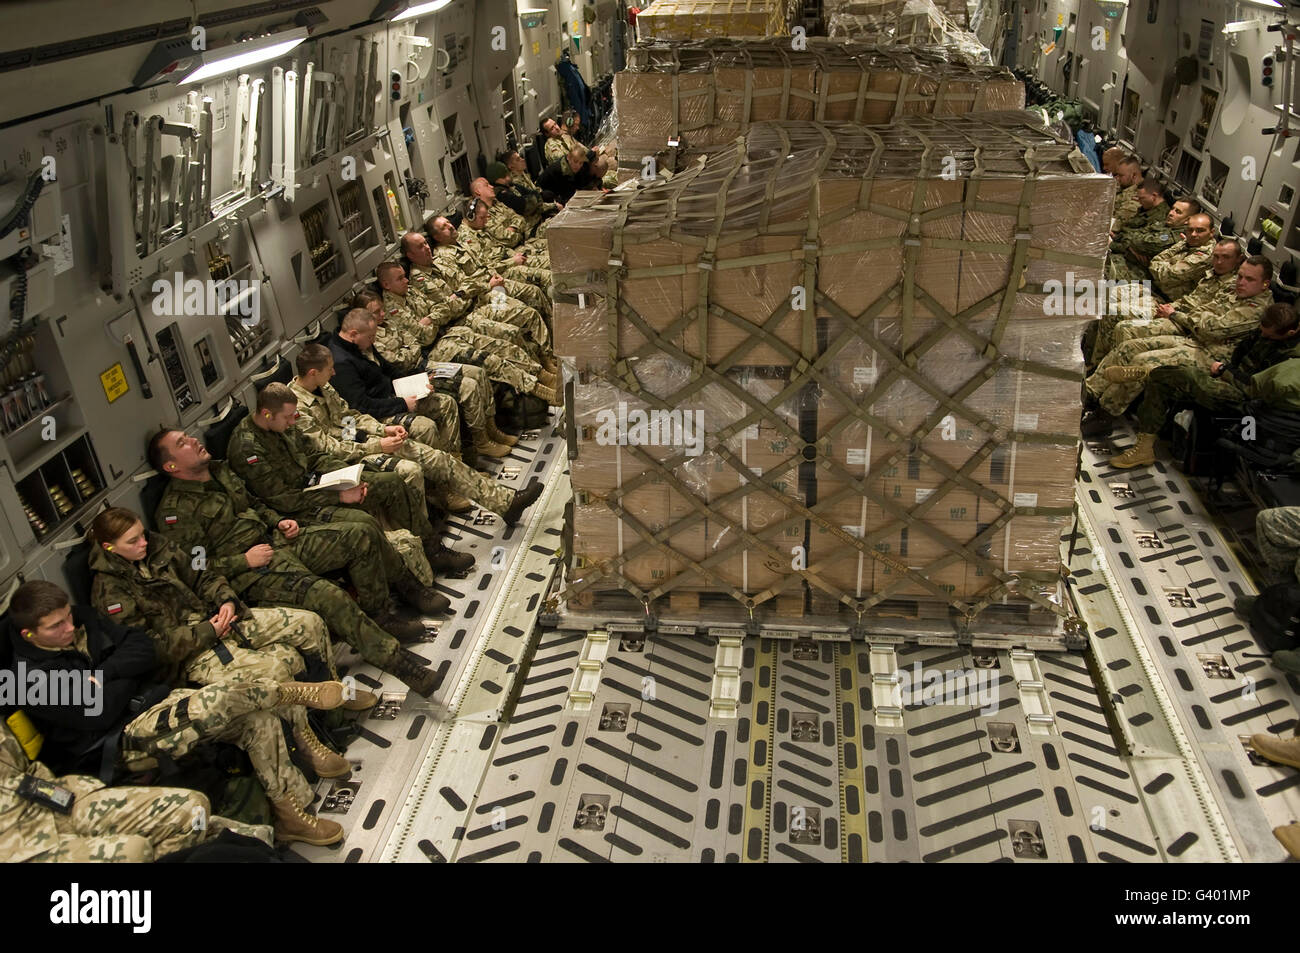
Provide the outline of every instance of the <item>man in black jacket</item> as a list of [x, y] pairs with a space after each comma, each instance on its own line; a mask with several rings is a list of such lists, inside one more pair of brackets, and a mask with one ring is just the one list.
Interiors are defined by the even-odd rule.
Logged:
[[589, 158], [588, 150], [583, 146], [576, 146], [563, 157], [555, 160], [546, 167], [538, 178], [538, 185], [542, 190], [552, 192], [558, 202], [567, 204], [577, 191], [603, 190], [602, 177], [594, 168], [594, 161]]
[[[275, 707], [299, 704], [326, 711], [342, 705], [345, 687], [338, 681], [316, 683], [280, 682], [265, 678], [216, 682], [200, 689], [176, 689], [150, 680], [156, 665], [154, 642], [144, 631], [114, 625], [88, 608], [72, 607], [65, 592], [53, 583], [35, 579], [20, 586], [13, 595], [3, 635], [12, 650], [18, 683], [29, 686], [22, 707], [45, 736], [43, 759], [58, 773], [89, 768], [104, 777], [120, 767], [130, 771], [146, 770], [158, 756], [180, 757], [204, 742], [231, 741], [246, 752], [274, 810], [276, 832], [279, 839], [325, 845], [342, 840], [343, 830], [339, 824], [305, 813], [311, 798], [310, 786], [290, 760]], [[42, 686], [45, 690], [36, 696], [31, 686]]]
[[363, 309], [353, 309], [344, 316], [339, 328], [326, 342], [333, 355], [335, 366], [334, 387], [349, 405], [388, 424], [403, 426], [413, 440], [446, 452], [459, 453], [461, 449], [459, 409], [454, 398], [445, 393], [434, 391], [422, 398], [397, 398], [394, 392], [393, 381], [403, 376], [373, 348], [376, 329], [373, 317]]

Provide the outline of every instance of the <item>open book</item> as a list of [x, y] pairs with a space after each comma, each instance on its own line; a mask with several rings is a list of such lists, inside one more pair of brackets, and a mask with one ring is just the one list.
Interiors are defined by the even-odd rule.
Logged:
[[405, 377], [396, 379], [393, 382], [395, 396], [399, 398], [413, 397], [418, 399], [427, 396], [432, 390], [427, 372], [422, 372]]
[[362, 483], [363, 464], [358, 463], [322, 474], [314, 473], [310, 475], [305, 491], [311, 491], [325, 489], [336, 491], [344, 491], [353, 489]]

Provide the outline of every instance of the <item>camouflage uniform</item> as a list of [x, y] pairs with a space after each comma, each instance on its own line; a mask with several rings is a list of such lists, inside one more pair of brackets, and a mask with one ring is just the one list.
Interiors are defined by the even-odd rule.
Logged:
[[1140, 254], [1150, 258], [1172, 245], [1176, 239], [1176, 235], [1166, 222], [1170, 207], [1162, 201], [1150, 209], [1140, 211], [1112, 242], [1106, 264], [1106, 277], [1113, 280], [1146, 280], [1149, 276], [1145, 265], [1129, 257], [1130, 253]]
[[500, 245], [506, 249], [518, 249], [524, 251], [540, 265], [550, 269], [549, 252], [544, 238], [529, 238], [530, 228], [527, 220], [499, 200], [489, 207], [488, 221], [484, 230]]
[[397, 556], [381, 537], [380, 524], [386, 529], [406, 529], [422, 539], [433, 536], [422, 485], [413, 488], [394, 472], [397, 460], [389, 459], [386, 469], [366, 472], [367, 496], [361, 505], [339, 503], [334, 490], [311, 491], [306, 489], [309, 476], [342, 468], [348, 463], [315, 447], [308, 436], [293, 426], [283, 434], [257, 428], [251, 415], [238, 422], [228, 444], [228, 464], [247, 486], [273, 509], [302, 523], [335, 525], [352, 522], [374, 529], [376, 543], [384, 557], [390, 580], [402, 575]]
[[1138, 186], [1136, 184], [1120, 190], [1116, 197], [1113, 209], [1113, 230], [1117, 231], [1126, 226], [1141, 209], [1140, 204], [1137, 199]]
[[491, 350], [484, 349], [478, 339], [467, 329], [456, 327], [445, 332], [434, 346], [429, 355], [431, 362], [444, 361], [480, 366], [490, 380], [506, 384], [520, 393], [531, 394], [538, 384], [537, 375], [541, 367], [522, 349], [499, 343]]
[[[93, 573], [92, 602], [101, 614], [122, 625], [147, 631], [152, 635], [160, 666], [156, 679], [171, 684], [186, 681], [202, 685], [228, 678], [263, 677], [286, 682], [305, 668], [301, 652], [322, 659], [336, 678], [327, 627], [317, 614], [300, 609], [244, 607], [227, 581], [217, 572], [194, 569], [194, 560], [160, 535], [150, 533], [146, 558], [135, 564], [95, 546], [90, 551], [89, 566]], [[233, 603], [240, 615], [228, 635], [219, 640], [209, 619], [225, 602]]]
[[526, 172], [512, 175], [511, 184], [507, 186], [499, 185], [494, 186], [500, 204], [503, 195], [510, 197], [515, 204], [514, 210], [523, 217], [528, 227], [528, 234], [538, 238], [544, 238], [550, 216], [559, 211], [558, 203], [545, 201], [540, 190]]
[[[549, 342], [545, 317], [551, 314], [551, 300], [538, 288], [523, 281], [505, 280], [500, 291], [494, 295], [489, 280], [498, 272], [489, 259], [480, 259], [476, 253], [461, 244], [459, 240], [453, 245], [440, 245], [435, 248], [431, 271], [450, 287], [470, 297], [480, 308], [489, 307], [492, 320], [524, 328], [538, 345]], [[506, 295], [505, 299], [500, 298], [501, 291]]]
[[[223, 461], [213, 461], [210, 481], [170, 480], [156, 510], [155, 521], [162, 533], [188, 553], [200, 546], [210, 570], [227, 578], [234, 590], [249, 601], [305, 608], [321, 616], [334, 634], [354, 647], [369, 662], [383, 668], [398, 652], [398, 643], [365, 613], [386, 611], [389, 597], [389, 581], [371, 535], [354, 525], [303, 527], [291, 542], [276, 528], [281, 516], [252, 496], [237, 475]], [[256, 570], [248, 566], [245, 551], [260, 543], [271, 543], [276, 549], [269, 565]], [[358, 593], [359, 606], [343, 591], [317, 574], [345, 568]]]
[[546, 138], [544, 145], [544, 154], [547, 165], [566, 157], [578, 143], [569, 133], [563, 132], [559, 138]]
[[[350, 407], [330, 384], [324, 384], [318, 392], [307, 391], [295, 376], [289, 385], [298, 399], [299, 418], [294, 426], [310, 438], [314, 446], [323, 453], [350, 463], [359, 462], [381, 468], [387, 466], [389, 460], [396, 460], [394, 470], [405, 482], [414, 486], [424, 481], [418, 453], [436, 451], [408, 438], [393, 456], [382, 451], [381, 441], [386, 435], [385, 425], [373, 417]], [[408, 447], [421, 448], [417, 451], [407, 451]]]
[[[410, 456], [401, 463], [410, 465], [418, 476], [440, 491], [458, 494], [481, 502], [489, 509], [498, 513], [504, 512], [513, 500], [513, 493], [506, 487], [481, 475], [446, 452], [432, 449], [408, 439], [397, 452]], [[303, 391], [296, 380], [290, 385], [300, 394], [311, 398], [310, 403], [299, 403], [300, 408], [307, 411], [297, 425], [302, 428], [309, 414], [314, 418], [309, 432], [319, 432], [323, 441], [329, 441], [329, 446], [342, 445], [342, 426], [338, 422], [348, 415], [355, 415], [354, 428], [370, 433], [367, 423], [378, 423], [371, 418], [351, 410], [328, 384], [323, 385], [319, 396]], [[354, 453], [364, 452], [364, 443], [354, 443]]]
[[[478, 277], [485, 283], [496, 273], [505, 279], [503, 287], [507, 295], [529, 305], [543, 315], [550, 315], [552, 309], [549, 296], [550, 273], [546, 273], [547, 287], [546, 291], [520, 272], [527, 271], [521, 266], [506, 266], [495, 242], [484, 233], [476, 232], [470, 225], [458, 230], [456, 244], [452, 246], [440, 246], [435, 252], [435, 263], [440, 255], [445, 259], [450, 256], [470, 277]], [[533, 339], [543, 346], [550, 342], [548, 337], [538, 338], [534, 332]], [[503, 317], [509, 323], [516, 323], [508, 314]]]
[[1189, 336], [1167, 335], [1129, 340], [1117, 345], [1098, 366], [1097, 371], [1087, 379], [1086, 387], [1098, 400], [1102, 408], [1113, 415], [1122, 414], [1128, 406], [1143, 390], [1144, 381], [1110, 382], [1102, 374], [1108, 367], [1119, 365], [1144, 365], [1149, 367], [1197, 365], [1205, 369], [1214, 361], [1225, 361], [1231, 356], [1235, 344], [1257, 326], [1264, 309], [1273, 303], [1272, 293], [1267, 290], [1249, 299], [1239, 300], [1229, 309], [1208, 309], [1189, 316], [1191, 324]]
[[[385, 291], [385, 313], [390, 320], [404, 318], [403, 327], [425, 348], [431, 346], [442, 331], [450, 327], [466, 327], [479, 335], [485, 348], [492, 348], [500, 341], [535, 351], [538, 347], [526, 338], [526, 328], [545, 326], [540, 314], [521, 302], [508, 298], [503, 289], [484, 291], [482, 306], [476, 306], [477, 299], [455, 295], [439, 275], [425, 273], [413, 267], [407, 293], [404, 297]], [[507, 311], [514, 313], [516, 324], [506, 321]]]
[[[200, 792], [187, 789], [156, 787], [106, 787], [99, 779], [85, 775], [57, 776], [40, 761], [31, 761], [6, 725], [0, 724], [0, 862], [150, 862], [157, 857], [199, 844], [222, 829], [229, 828], [273, 844], [270, 827], [246, 825], [210, 814], [209, 800]], [[73, 792], [75, 799], [68, 815], [17, 796], [16, 789], [24, 774], [57, 784]]]
[[1168, 301], [1177, 301], [1193, 291], [1210, 267], [1214, 244], [1211, 240], [1198, 247], [1189, 247], [1185, 239], [1181, 239], [1173, 245], [1153, 257], [1148, 270], [1156, 288]]
[[[1095, 365], [1100, 363], [1117, 343], [1135, 338], [1182, 334], [1182, 326], [1172, 320], [1154, 317], [1154, 301], [1145, 314], [1133, 314], [1123, 308], [1101, 319], [1091, 353], [1091, 363]], [[1220, 276], [1208, 269], [1194, 289], [1178, 300], [1176, 310], [1183, 316], [1209, 308], [1222, 308], [1235, 298], [1235, 271]]]
[[1274, 571], [1291, 575], [1300, 581], [1300, 506], [1285, 506], [1260, 510], [1257, 514], [1256, 524], [1258, 549], [1266, 565]]

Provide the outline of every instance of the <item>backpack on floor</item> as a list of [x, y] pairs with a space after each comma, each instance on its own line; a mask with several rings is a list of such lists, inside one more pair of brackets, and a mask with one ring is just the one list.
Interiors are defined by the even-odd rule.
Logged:
[[1300, 583], [1292, 581], [1272, 585], [1261, 591], [1250, 612], [1249, 623], [1252, 633], [1260, 643], [1270, 651], [1292, 650], [1300, 646]]

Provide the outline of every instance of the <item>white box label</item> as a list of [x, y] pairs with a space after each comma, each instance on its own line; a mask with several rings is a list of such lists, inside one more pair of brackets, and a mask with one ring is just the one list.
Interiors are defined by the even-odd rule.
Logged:
[[878, 376], [877, 368], [873, 367], [855, 367], [853, 373], [853, 381], [855, 385], [863, 385], [870, 386], [876, 383]]
[[759, 426], [756, 422], [743, 430], [743, 438], [747, 440], [759, 440]]
[[863, 534], [862, 530], [857, 525], [849, 525], [845, 526], [841, 526], [842, 531], [860, 539]]
[[1034, 413], [1019, 413], [1015, 415], [1014, 424], [1014, 429], [1020, 431], [1033, 431], [1038, 429], [1039, 414]]
[[867, 461], [867, 454], [865, 448], [849, 448], [846, 454], [846, 463], [849, 465], [866, 465]]
[[916, 502], [919, 503], [923, 502], [931, 496], [936, 490], [932, 488], [927, 488], [925, 489], [917, 489], [915, 492]]
[[1013, 497], [1013, 504], [1017, 507], [1036, 507], [1038, 500], [1038, 493], [1015, 493]]

